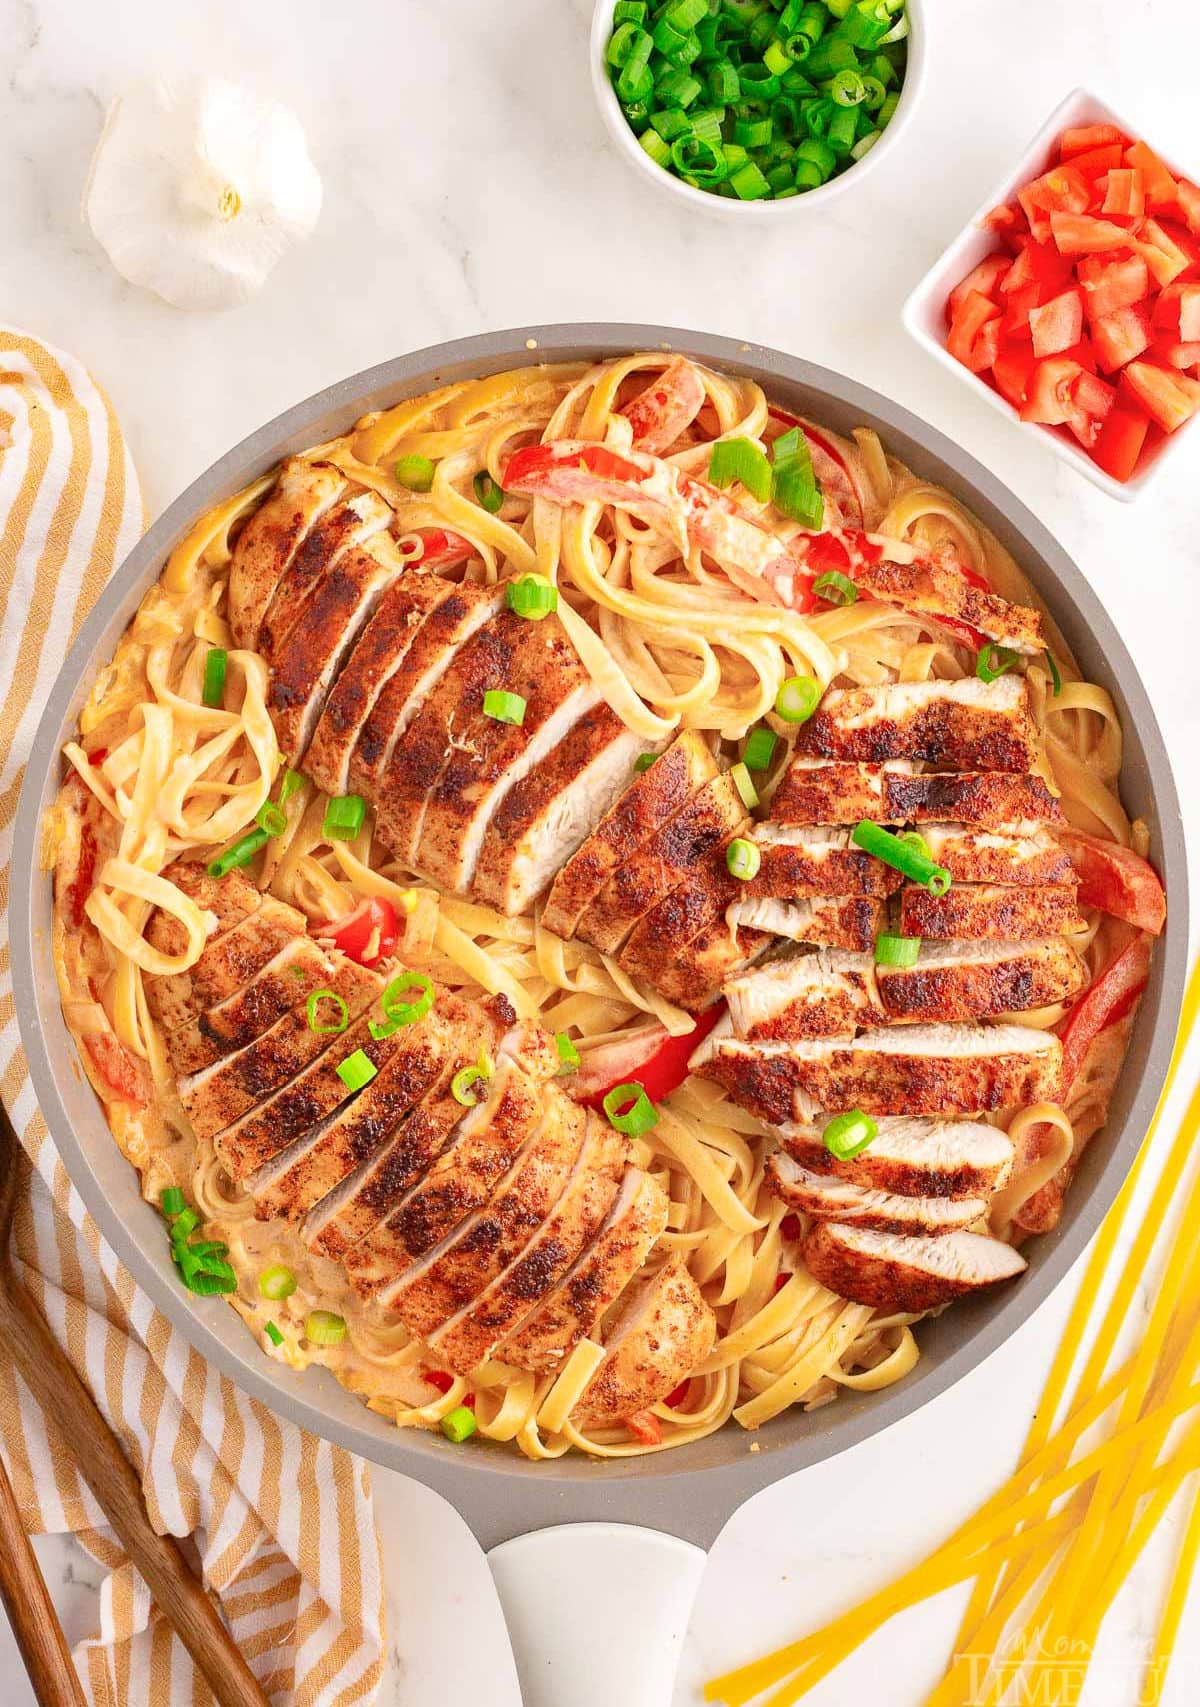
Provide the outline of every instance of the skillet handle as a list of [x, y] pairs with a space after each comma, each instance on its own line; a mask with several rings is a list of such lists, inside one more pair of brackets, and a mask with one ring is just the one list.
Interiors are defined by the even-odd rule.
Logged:
[[577, 1523], [532, 1532], [494, 1548], [488, 1557], [503, 1608], [519, 1674], [523, 1707], [669, 1707], [681, 1645], [706, 1559], [701, 1549], [661, 1532], [625, 1524]]

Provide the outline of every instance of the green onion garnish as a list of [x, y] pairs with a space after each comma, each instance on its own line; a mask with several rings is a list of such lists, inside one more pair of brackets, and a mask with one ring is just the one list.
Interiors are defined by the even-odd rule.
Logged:
[[910, 967], [917, 962], [921, 946], [921, 939], [883, 933], [876, 938], [874, 949], [874, 963], [883, 966]]
[[506, 588], [506, 603], [508, 608], [522, 618], [537, 621], [558, 609], [558, 591], [544, 576], [529, 573], [514, 581], [510, 581]]
[[659, 755], [647, 752], [640, 755], [635, 762], [635, 771], [639, 773], [644, 773], [653, 765]]
[[295, 1292], [298, 1282], [294, 1271], [284, 1264], [276, 1263], [264, 1268], [259, 1275], [258, 1288], [261, 1297], [271, 1301], [282, 1301]]
[[208, 864], [207, 871], [211, 877], [220, 879], [233, 869], [247, 866], [270, 838], [266, 831], [257, 827], [241, 837], [224, 852]]
[[898, 839], [905, 845], [915, 849], [926, 858], [932, 859], [932, 853], [928, 842], [922, 834], [914, 830], [907, 830], [900, 833]]
[[728, 871], [734, 877], [742, 881], [749, 881], [757, 875], [761, 865], [761, 852], [755, 843], [744, 838], [734, 838], [727, 847], [726, 862]]
[[305, 780], [303, 774], [291, 768], [287, 768], [284, 773], [279, 792], [279, 803], [281, 807], [285, 806], [290, 798], [304, 786]]
[[444, 1436], [453, 1443], [460, 1444], [464, 1442], [477, 1432], [478, 1424], [475, 1414], [469, 1407], [459, 1406], [442, 1418], [439, 1425]]
[[451, 1081], [451, 1092], [456, 1102], [467, 1107], [473, 1106], [484, 1100], [487, 1094], [484, 1088], [491, 1075], [483, 1070], [478, 1064], [463, 1067], [455, 1073]]
[[[424, 1017], [434, 1006], [434, 988], [431, 978], [418, 972], [407, 971], [400, 974], [387, 985], [380, 999], [380, 1005], [385, 1015], [384, 1022], [370, 1021], [368, 1027], [371, 1036], [378, 1041], [390, 1036], [403, 1026], [415, 1023]], [[405, 999], [405, 991], [415, 990], [421, 993], [414, 999]]]
[[362, 1048], [356, 1050], [338, 1065], [337, 1072], [338, 1076], [351, 1092], [360, 1090], [377, 1075], [377, 1069]]
[[993, 682], [1013, 668], [1019, 662], [1019, 654], [989, 641], [980, 651], [977, 658], [975, 671], [977, 678], [986, 683]]
[[770, 766], [778, 739], [774, 732], [767, 728], [761, 726], [752, 731], [746, 743], [741, 760], [748, 770], [757, 771], [766, 771]]
[[278, 1347], [284, 1343], [284, 1336], [273, 1321], [268, 1321], [265, 1325], [264, 1331], [273, 1346]]
[[716, 441], [712, 447], [708, 475], [710, 483], [719, 488], [726, 488], [735, 481], [740, 481], [755, 498], [765, 503], [771, 496], [771, 467], [765, 452], [748, 438], [734, 438]]
[[1053, 654], [1047, 650], [1044, 655], [1050, 674], [1053, 687], [1053, 696], [1057, 697], [1061, 694], [1063, 683], [1059, 668]]
[[187, 1207], [173, 1217], [171, 1232], [172, 1241], [185, 1242], [200, 1224], [200, 1217], [195, 1207]]
[[[344, 998], [329, 988], [322, 988], [309, 993], [306, 1006], [306, 1017], [308, 1030], [316, 1035], [337, 1034], [345, 1030], [349, 1023], [349, 1008]], [[330, 1023], [317, 1023], [318, 1009], [323, 1002], [333, 1003], [334, 1015]]]
[[361, 829], [366, 814], [366, 803], [362, 796], [355, 794], [332, 797], [327, 803], [322, 828], [323, 837], [327, 840], [349, 841], [354, 839]]
[[825, 1148], [838, 1160], [850, 1160], [868, 1147], [878, 1134], [876, 1122], [868, 1115], [856, 1109], [838, 1115], [829, 1121], [823, 1130], [822, 1138]]
[[624, 1135], [635, 1137], [651, 1130], [658, 1122], [658, 1112], [641, 1085], [634, 1082], [628, 1082], [609, 1089], [602, 1101], [602, 1108], [611, 1126]]
[[224, 648], [212, 647], [208, 652], [205, 662], [202, 691], [202, 699], [205, 706], [212, 708], [220, 708], [223, 702], [228, 656]]
[[473, 489], [476, 500], [488, 514], [497, 514], [505, 501], [506, 493], [485, 469], [475, 475], [473, 481]]
[[576, 1070], [580, 1064], [579, 1052], [574, 1043], [564, 1030], [555, 1034], [555, 1043], [560, 1064], [559, 1073], [563, 1074]]
[[858, 590], [854, 582], [844, 574], [838, 571], [828, 571], [817, 577], [812, 586], [812, 594], [838, 607], [848, 606], [856, 602], [858, 597]]
[[856, 825], [850, 837], [854, 844], [904, 875], [911, 881], [926, 886], [935, 897], [944, 894], [951, 886], [951, 874], [935, 862], [928, 853], [904, 838], [868, 820], [863, 820]]
[[332, 1346], [338, 1344], [346, 1337], [347, 1329], [346, 1323], [340, 1315], [324, 1310], [314, 1310], [305, 1318], [304, 1335], [312, 1344], [320, 1346]]
[[775, 704], [776, 714], [783, 720], [790, 723], [802, 723], [812, 716], [820, 701], [822, 690], [820, 684], [814, 679], [803, 675], [785, 680], [777, 693]]
[[184, 1195], [180, 1188], [173, 1186], [164, 1190], [160, 1199], [160, 1212], [169, 1219], [181, 1214], [186, 1205]]
[[397, 461], [395, 471], [397, 482], [409, 490], [422, 493], [430, 491], [434, 480], [435, 464], [432, 459], [421, 455], [404, 455]]
[[502, 690], [489, 690], [484, 693], [483, 704], [483, 711], [485, 715], [499, 722], [519, 726], [523, 724], [527, 706], [527, 700], [520, 695]]
[[266, 801], [259, 809], [256, 815], [256, 823], [270, 837], [275, 837], [285, 832], [287, 827], [287, 818], [281, 807], [275, 803]]
[[759, 803], [759, 797], [746, 765], [743, 761], [731, 766], [729, 774], [745, 807], [752, 811]]

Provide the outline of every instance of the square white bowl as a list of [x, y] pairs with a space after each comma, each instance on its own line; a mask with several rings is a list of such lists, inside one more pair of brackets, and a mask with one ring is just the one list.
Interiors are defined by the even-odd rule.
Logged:
[[[1164, 438], [1142, 468], [1126, 483], [1118, 482], [1098, 466], [1067, 432], [1037, 423], [1023, 423], [1012, 405], [996, 390], [954, 358], [946, 348], [945, 306], [949, 293], [976, 265], [999, 246], [999, 236], [979, 223], [990, 209], [1013, 199], [1020, 188], [1050, 167], [1054, 145], [1064, 129], [1099, 123], [1113, 124], [1132, 139], [1144, 138], [1154, 149], [1154, 138], [1142, 128], [1130, 124], [1103, 101], [1080, 86], [1067, 96], [1045, 121], [1009, 176], [995, 186], [976, 209], [967, 225], [939, 257], [905, 301], [901, 316], [905, 328], [915, 341], [1014, 423], [1040, 435], [1057, 454], [1102, 490], [1120, 501], [1130, 502], [1144, 491], [1177, 441], [1193, 422]], [[1175, 175], [1191, 178], [1191, 173], [1179, 172], [1164, 155], [1164, 162]]]

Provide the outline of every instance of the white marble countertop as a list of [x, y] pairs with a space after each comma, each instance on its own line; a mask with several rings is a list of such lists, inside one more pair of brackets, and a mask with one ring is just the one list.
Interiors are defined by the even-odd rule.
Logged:
[[[337, 378], [407, 349], [480, 330], [553, 320], [651, 320], [755, 339], [814, 358], [888, 393], [964, 442], [1049, 524], [1099, 589], [1147, 679], [1176, 762], [1185, 809], [1199, 833], [1200, 610], [1195, 507], [1200, 438], [1178, 455], [1150, 498], [1128, 507], [1110, 501], [940, 370], [901, 333], [901, 299], [1063, 94], [1082, 78], [1200, 176], [1193, 81], [1164, 75], [1193, 18], [1193, 1], [932, 0], [928, 87], [905, 144], [831, 211], [771, 233], [697, 220], [633, 176], [606, 140], [588, 89], [585, 47], [590, 0], [363, 0], [339, 8], [313, 0], [197, 0], [185, 9], [147, 0], [0, 0], [0, 315], [74, 351], [114, 397], [155, 514], [221, 451], [282, 408]], [[942, 1399], [874, 1441], [763, 1493], [733, 1519], [713, 1551], [685, 1648], [675, 1707], [695, 1703], [703, 1676], [807, 1629], [943, 1537], [1011, 1468], [1069, 1303], [1070, 1281], [1004, 1349]], [[185, 316], [121, 282], [78, 220], [80, 191], [107, 101], [142, 74], [188, 69], [214, 70], [262, 85], [298, 110], [326, 186], [317, 234], [289, 256], [255, 302], [226, 316]], [[414, 1482], [376, 1473], [393, 1616], [386, 1707], [439, 1707], [447, 1698], [513, 1707], [518, 1698], [497, 1603], [479, 1549], [450, 1507]], [[949, 1596], [904, 1618], [813, 1694], [817, 1707], [877, 1700], [898, 1707], [921, 1701], [947, 1652], [957, 1603]], [[1086, 1702], [1129, 1707], [1131, 1669], [1168, 1553], [1160, 1548], [1130, 1584]], [[73, 1640], [96, 1616], [89, 1565], [68, 1541], [42, 1541], [38, 1548]], [[1200, 1663], [1200, 1593], [1167, 1703], [1191, 1700]], [[11, 1707], [31, 1701], [6, 1629], [0, 1628], [0, 1694]]]

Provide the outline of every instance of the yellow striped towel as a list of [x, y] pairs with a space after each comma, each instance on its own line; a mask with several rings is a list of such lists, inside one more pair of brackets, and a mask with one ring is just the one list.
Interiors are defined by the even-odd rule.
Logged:
[[[367, 1467], [341, 1450], [286, 1425], [211, 1370], [154, 1308], [109, 1251], [72, 1187], [33, 1098], [14, 1017], [7, 917], [0, 911], [0, 1091], [32, 1165], [15, 1236], [25, 1277], [53, 1328], [142, 1474], [150, 1517], [158, 1529], [195, 1537], [208, 1583], [216, 1590], [235, 1637], [273, 1701], [310, 1707], [344, 1707], [374, 1699], [383, 1665], [382, 1576]], [[65, 650], [98, 592], [138, 536], [144, 522], [136, 477], [110, 402], [75, 359], [0, 325], [0, 678], [8, 686], [0, 721], [0, 909], [6, 904], [13, 822], [22, 769], [40, 709]], [[86, 1690], [98, 1707], [170, 1707], [212, 1699], [106, 1527], [95, 1502], [14, 1371], [0, 1358], [0, 1443], [26, 1525], [32, 1532], [74, 1532], [105, 1568], [99, 1631], [75, 1653]]]

